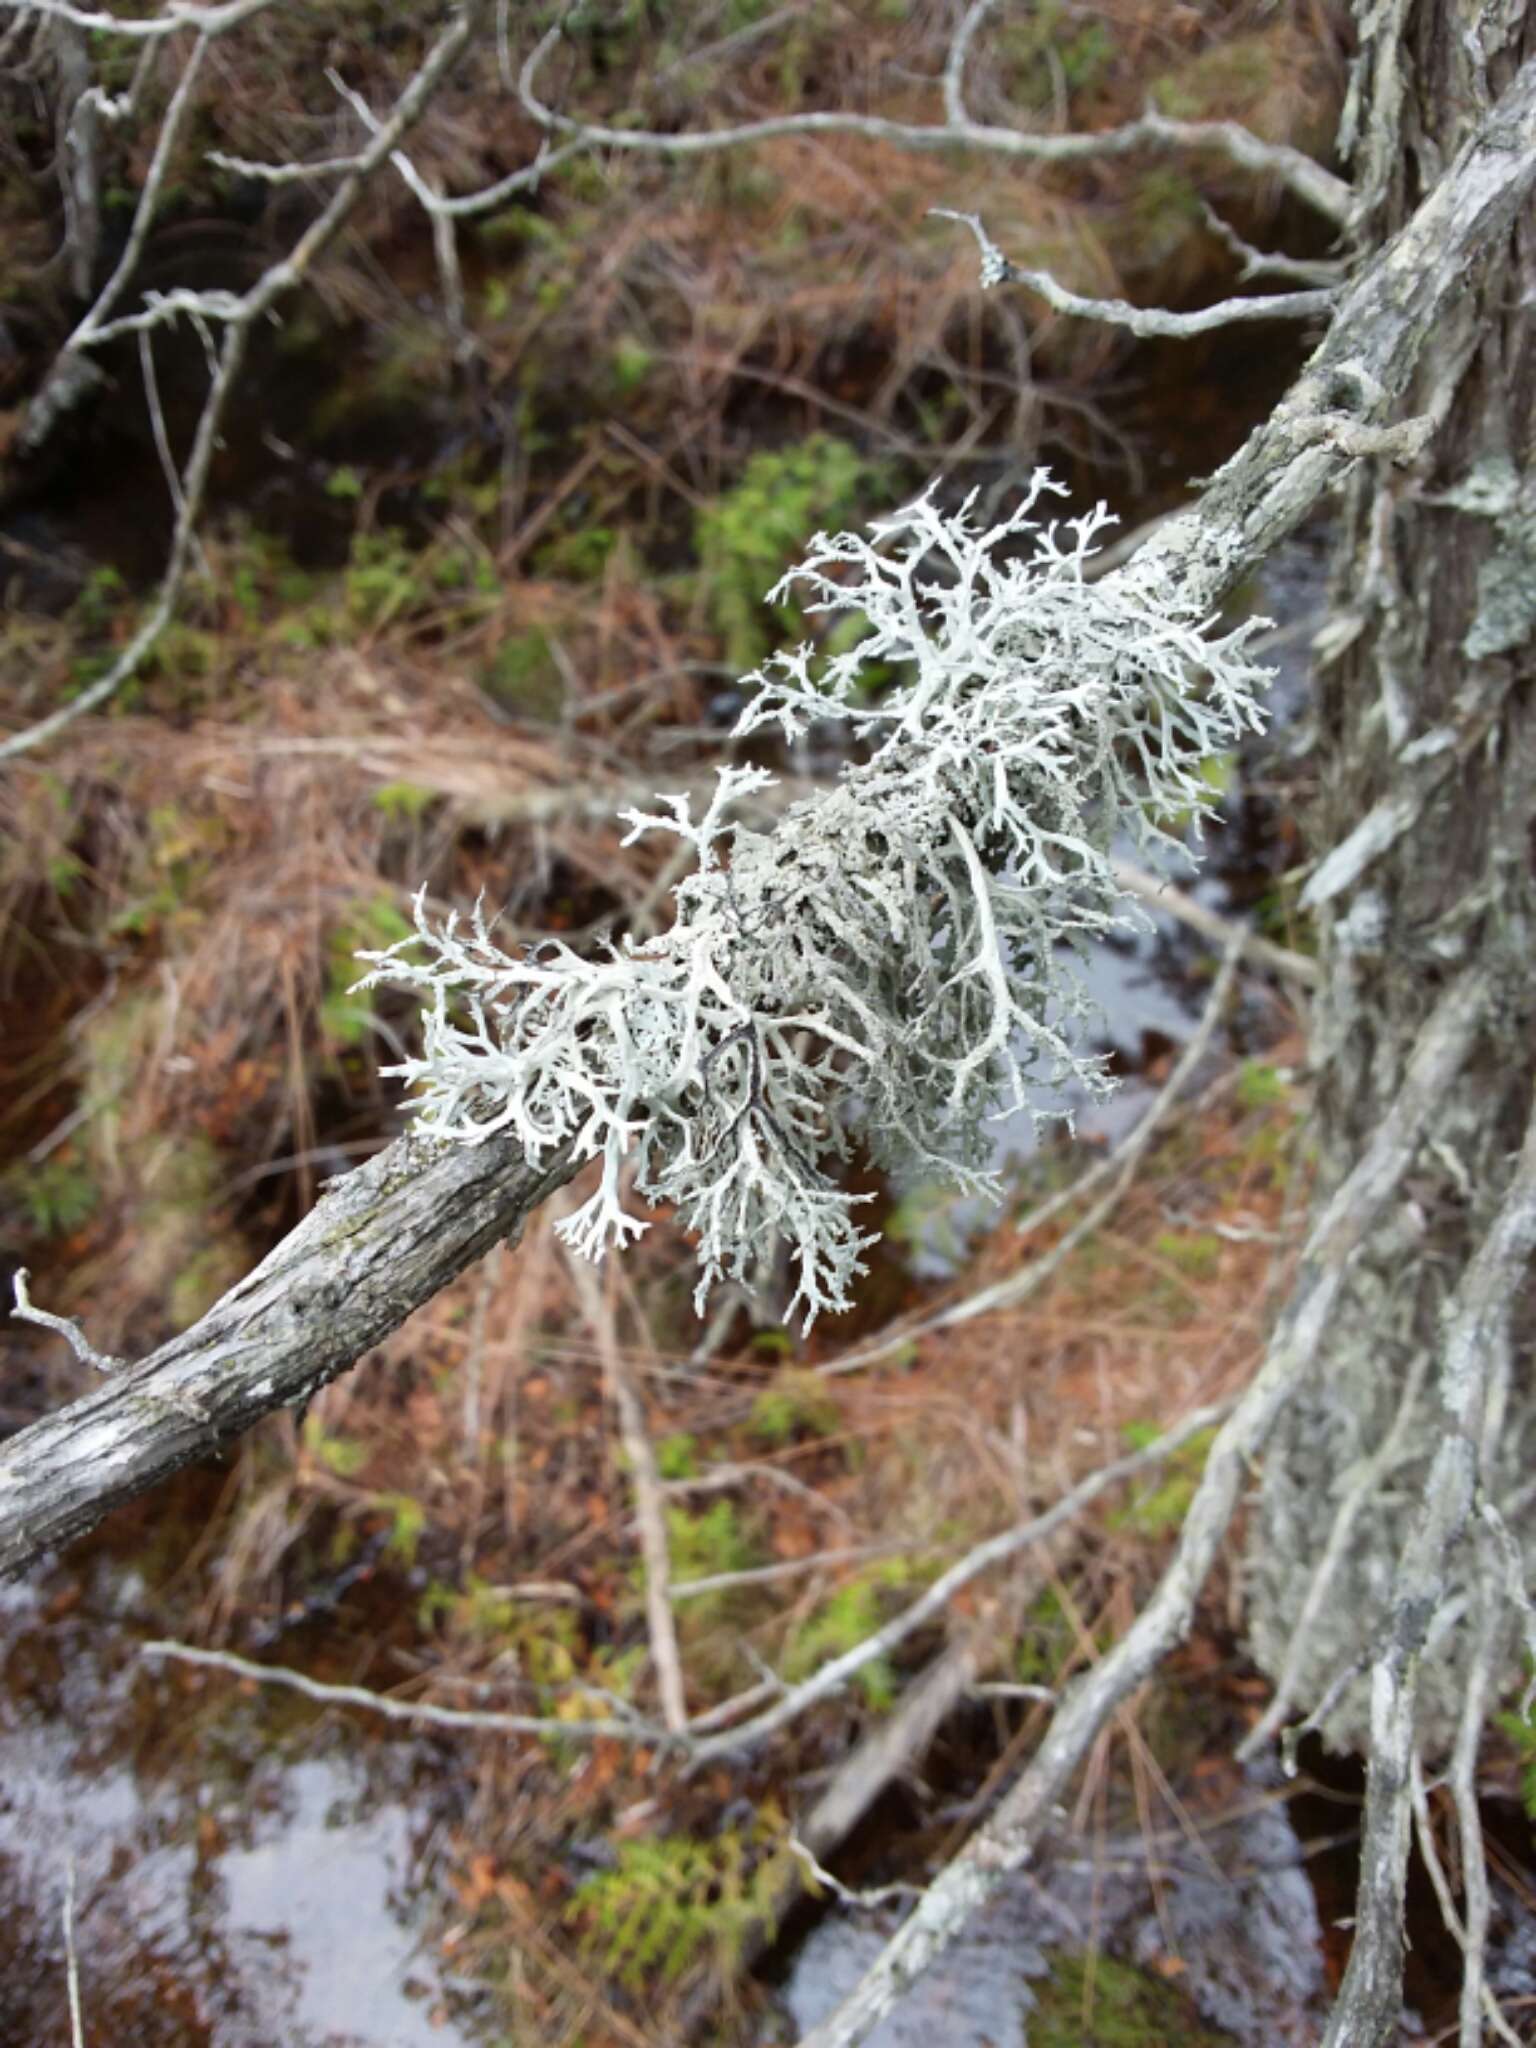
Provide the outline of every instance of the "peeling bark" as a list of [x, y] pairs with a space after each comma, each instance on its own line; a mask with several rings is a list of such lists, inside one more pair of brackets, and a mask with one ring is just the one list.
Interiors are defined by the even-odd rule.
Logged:
[[[1307, 1592], [1352, 1476], [1392, 1432], [1408, 1379], [1441, 1344], [1444, 1312], [1507, 1189], [1536, 1080], [1536, 913], [1531, 836], [1536, 789], [1536, 231], [1528, 209], [1491, 246], [1435, 323], [1406, 396], [1410, 411], [1439, 416], [1435, 434], [1411, 472], [1366, 463], [1348, 483], [1333, 580], [1334, 648], [1318, 676], [1316, 756], [1324, 779], [1312, 843], [1337, 849], [1309, 892], [1321, 909], [1323, 984], [1313, 1017], [1321, 1200], [1346, 1176], [1400, 1085], [1406, 1054], [1446, 978], [1474, 958], [1492, 973], [1495, 1007], [1480, 1051], [1445, 1094], [1407, 1187], [1409, 1193], [1362, 1246], [1307, 1387], [1279, 1420], [1266, 1457], [1247, 1558], [1253, 1647], [1272, 1674], [1289, 1664], [1304, 1708], [1320, 1699], [1383, 1625], [1398, 1560], [1443, 1430], [1429, 1374], [1385, 1475], [1297, 1642]], [[1349, 115], [1361, 179], [1360, 227], [1373, 237], [1394, 234], [1485, 114], [1490, 98], [1536, 51], [1536, 24], [1527, 9], [1485, 5], [1474, 14], [1442, 0], [1372, 9]], [[1533, 1552], [1536, 1542], [1514, 1499], [1536, 1456], [1535, 1315], [1516, 1312], [1500, 1360], [1482, 1483]], [[1454, 1731], [1475, 1600], [1427, 1652], [1420, 1685], [1420, 1736], [1437, 1745]], [[1324, 1726], [1333, 1741], [1364, 1744], [1371, 1724], [1368, 1681], [1345, 1687]], [[1465, 1595], [1476, 1561], [1469, 1545], [1452, 1576], [1452, 1596]], [[1514, 1634], [1511, 1616], [1497, 1668], [1510, 1669]]]

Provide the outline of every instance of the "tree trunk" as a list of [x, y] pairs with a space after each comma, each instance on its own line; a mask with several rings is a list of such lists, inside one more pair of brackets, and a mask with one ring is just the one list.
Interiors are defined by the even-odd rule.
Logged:
[[[1435, 1441], [1443, 1429], [1432, 1368], [1442, 1309], [1506, 1189], [1536, 1081], [1536, 959], [1531, 830], [1536, 798], [1536, 228], [1527, 215], [1495, 249], [1426, 346], [1404, 410], [1437, 415], [1437, 431], [1413, 471], [1362, 463], [1346, 491], [1334, 572], [1333, 619], [1316, 686], [1316, 756], [1322, 772], [1313, 843], [1334, 850], [1308, 886], [1321, 918], [1323, 977], [1313, 1036], [1320, 1203], [1350, 1172], [1400, 1087], [1407, 1053], [1448, 976], [1473, 958], [1493, 970], [1495, 994], [1479, 1047], [1443, 1100], [1408, 1183], [1410, 1200], [1393, 1208], [1360, 1248], [1305, 1393], [1282, 1413], [1266, 1452], [1248, 1552], [1252, 1644], [1269, 1673], [1288, 1673], [1299, 1710], [1311, 1708], [1372, 1642]], [[1536, 41], [1536, 28], [1523, 4], [1487, 6], [1469, 37], [1466, 10], [1444, 0], [1397, 6], [1370, 7], [1345, 130], [1362, 191], [1361, 234], [1373, 249], [1400, 227]], [[1531, 1555], [1531, 1517], [1521, 1485], [1536, 1468], [1535, 1312], [1517, 1300], [1498, 1345], [1483, 1484]], [[1398, 1423], [1391, 1460], [1312, 1616], [1302, 1611], [1344, 1492]], [[1444, 1630], [1422, 1674], [1420, 1729], [1432, 1743], [1444, 1739], [1458, 1703], [1462, 1617]], [[1324, 1725], [1331, 1740], [1360, 1743], [1366, 1729], [1365, 1681], [1355, 1681]]]

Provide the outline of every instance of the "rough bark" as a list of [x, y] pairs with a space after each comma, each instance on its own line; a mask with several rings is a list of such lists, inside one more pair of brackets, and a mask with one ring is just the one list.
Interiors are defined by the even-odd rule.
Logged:
[[100, 1387], [0, 1444], [0, 1576], [14, 1574], [44, 1552], [93, 1528], [108, 1511], [228, 1444], [269, 1412], [308, 1401], [498, 1240], [516, 1241], [527, 1216], [575, 1170], [565, 1154], [534, 1168], [511, 1140], [493, 1139], [474, 1147], [433, 1145], [409, 1135], [326, 1190], [313, 1212], [199, 1322], [141, 1362], [113, 1372]]
[[[1445, 1094], [1401, 1202], [1362, 1246], [1306, 1389], [1279, 1420], [1268, 1452], [1248, 1549], [1252, 1641], [1267, 1670], [1288, 1670], [1303, 1712], [1372, 1643], [1443, 1426], [1424, 1361], [1441, 1343], [1444, 1310], [1506, 1192], [1536, 1081], [1536, 961], [1531, 832], [1536, 790], [1536, 232], [1528, 210], [1501, 236], [1437, 320], [1407, 391], [1408, 409], [1442, 418], [1413, 471], [1364, 464], [1347, 486], [1334, 577], [1333, 657], [1318, 675], [1316, 754], [1323, 778], [1313, 843], [1337, 849], [1309, 890], [1321, 916], [1323, 985], [1314, 1015], [1320, 1201], [1348, 1174], [1400, 1085], [1406, 1054], [1446, 978], [1475, 958], [1493, 975], [1493, 1013], [1480, 1050]], [[1372, 8], [1348, 121], [1360, 183], [1362, 232], [1374, 239], [1394, 234], [1486, 111], [1487, 101], [1536, 50], [1536, 25], [1524, 7], [1484, 6], [1473, 21], [1449, 0]], [[1531, 1517], [1518, 1500], [1536, 1451], [1536, 1383], [1529, 1304], [1501, 1338], [1483, 1484], [1532, 1551]], [[1392, 1432], [1416, 1364], [1424, 1390], [1392, 1448], [1392, 1463], [1293, 1649], [1311, 1580], [1351, 1477]], [[1437, 1744], [1454, 1728], [1473, 1601], [1431, 1650], [1420, 1679], [1420, 1734]], [[1364, 1742], [1370, 1723], [1364, 1678], [1344, 1690], [1325, 1730], [1335, 1741]], [[1464, 1590], [1476, 1558], [1468, 1545], [1457, 1575]]]

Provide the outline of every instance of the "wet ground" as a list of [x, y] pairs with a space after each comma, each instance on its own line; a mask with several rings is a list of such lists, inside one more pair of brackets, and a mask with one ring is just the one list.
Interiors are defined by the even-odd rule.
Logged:
[[[441, 1744], [381, 1738], [377, 1729], [285, 1709], [284, 1698], [144, 1659], [139, 1648], [156, 1630], [155, 1604], [135, 1568], [103, 1551], [24, 1585], [0, 1586], [0, 2044], [7, 2048], [48, 2048], [68, 2040], [64, 1907], [69, 1868], [74, 1865], [74, 1934], [88, 2043], [133, 2048], [444, 2048], [485, 2038], [460, 2020], [471, 1994], [445, 1974], [434, 1940], [443, 1899], [442, 1831], [456, 1776]], [[349, 1647], [340, 1623], [328, 1648], [333, 1656]]]

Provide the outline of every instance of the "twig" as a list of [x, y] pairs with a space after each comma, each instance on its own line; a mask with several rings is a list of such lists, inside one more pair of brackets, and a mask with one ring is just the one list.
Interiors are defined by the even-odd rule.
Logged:
[[685, 156], [798, 134], [851, 134], [889, 141], [914, 150], [968, 148], [1022, 160], [1061, 163], [1118, 156], [1157, 146], [1216, 150], [1257, 174], [1275, 177], [1300, 199], [1342, 226], [1349, 216], [1352, 188], [1296, 149], [1265, 142], [1234, 121], [1187, 122], [1170, 119], [1149, 109], [1136, 121], [1096, 133], [1040, 134], [966, 121], [923, 124], [834, 111], [816, 111], [767, 118], [707, 131], [668, 132], [603, 126], [560, 114], [540, 99], [535, 85], [539, 71], [561, 37], [561, 24], [555, 24], [531, 51], [519, 75], [518, 94], [526, 111], [544, 128], [615, 150]]
[[797, 1835], [790, 1834], [786, 1845], [800, 1861], [815, 1884], [828, 1890], [842, 1903], [860, 1910], [877, 1909], [895, 1900], [920, 1896], [921, 1888], [910, 1883], [900, 1881], [867, 1890], [852, 1890], [826, 1870], [811, 1850]]
[[1321, 984], [1321, 970], [1317, 960], [1276, 944], [1202, 904], [1172, 882], [1118, 857], [1111, 857], [1110, 867], [1123, 888], [1138, 900], [1169, 915], [1224, 947], [1236, 940], [1240, 954], [1251, 963], [1311, 989]]
[[85, 1336], [77, 1322], [37, 1308], [31, 1303], [28, 1292], [29, 1269], [22, 1267], [13, 1274], [13, 1316], [51, 1330], [64, 1337], [80, 1360], [104, 1375], [126, 1368], [127, 1360], [97, 1351]]
[[1491, 1904], [1476, 1775], [1477, 1760], [1504, 1639], [1503, 1619], [1494, 1586], [1486, 1573], [1478, 1580], [1472, 1650], [1468, 1658], [1462, 1706], [1448, 1776], [1457, 1821], [1465, 1910], [1463, 1935], [1464, 1969], [1459, 2015], [1461, 2048], [1482, 2048], [1481, 2022], [1485, 2017], [1508, 2048], [1519, 2048], [1518, 2036], [1507, 2022], [1486, 1979], [1485, 1960]]
[[1206, 202], [1201, 201], [1202, 212], [1208, 227], [1241, 262], [1244, 280], [1269, 275], [1312, 286], [1334, 288], [1343, 281], [1346, 266], [1336, 259], [1309, 260], [1292, 258], [1278, 253], [1259, 250], [1248, 243]]
[[1066, 1692], [1032, 1761], [993, 1816], [943, 1872], [851, 1996], [801, 2044], [801, 2048], [855, 2048], [1011, 1872], [1027, 1863], [1054, 1822], [1060, 1800], [1115, 1709], [1149, 1677], [1185, 1633], [1251, 1468], [1273, 1421], [1310, 1369], [1350, 1258], [1409, 1168], [1429, 1119], [1472, 1048], [1488, 1002], [1487, 978], [1473, 971], [1451, 985], [1433, 1010], [1416, 1043], [1402, 1088], [1352, 1172], [1323, 1206], [1309, 1234], [1296, 1285], [1277, 1325], [1264, 1365], [1215, 1438], [1186, 1517], [1176, 1551], [1154, 1595], [1122, 1639]]
[[646, 1425], [643, 1404], [631, 1374], [629, 1361], [616, 1339], [612, 1309], [591, 1263], [578, 1253], [563, 1247], [583, 1313], [592, 1331], [619, 1419], [621, 1440], [633, 1488], [644, 1575], [644, 1597], [651, 1651], [666, 1728], [675, 1735], [687, 1724], [686, 1694], [672, 1601], [678, 1589], [671, 1585], [671, 1559], [658, 1469]]
[[1337, 288], [1318, 288], [1263, 297], [1229, 299], [1191, 313], [1177, 313], [1155, 307], [1136, 307], [1125, 301], [1086, 298], [1066, 288], [1048, 272], [1022, 268], [1006, 258], [991, 240], [978, 216], [945, 208], [929, 208], [930, 216], [954, 220], [970, 227], [982, 252], [981, 284], [985, 291], [1007, 283], [1020, 284], [1042, 297], [1059, 313], [1115, 325], [1143, 338], [1191, 338], [1232, 324], [1273, 319], [1313, 319], [1331, 315], [1337, 303]]
[[982, 22], [995, 4], [995, 0], [971, 0], [950, 42], [943, 75], [943, 100], [946, 122], [953, 128], [967, 126], [970, 120], [964, 97], [964, 76], [972, 42]]
[[230, 1652], [206, 1649], [168, 1640], [151, 1640], [140, 1645], [140, 1654], [220, 1670], [257, 1683], [286, 1688], [326, 1706], [360, 1707], [402, 1724], [511, 1735], [563, 1736], [652, 1744], [669, 1740], [668, 1731], [639, 1717], [601, 1719], [512, 1714], [493, 1710], [448, 1708], [429, 1702], [404, 1702], [362, 1686], [326, 1684], [290, 1667], [257, 1663]]
[[72, 2048], [84, 2048], [83, 2020], [78, 1957], [75, 1936], [75, 1900], [76, 1870], [74, 1854], [71, 1850], [66, 1854], [65, 1873], [65, 1893], [63, 1911], [63, 1930], [66, 1954], [66, 1978]]
[[190, 27], [211, 39], [275, 4], [275, 0], [225, 0], [223, 5], [198, 6], [186, 0], [157, 17], [124, 17], [77, 7], [68, 0], [10, 0], [10, 4], [23, 13], [67, 22], [87, 30], [134, 39], [163, 39]]

